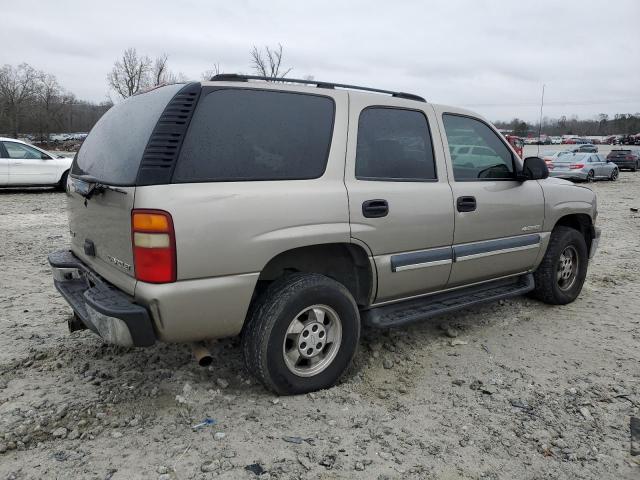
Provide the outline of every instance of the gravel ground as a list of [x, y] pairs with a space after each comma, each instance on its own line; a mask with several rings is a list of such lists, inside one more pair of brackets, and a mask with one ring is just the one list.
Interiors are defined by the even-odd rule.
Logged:
[[[599, 225], [604, 229], [600, 249], [592, 264], [582, 295], [574, 304], [554, 308], [523, 297], [472, 309], [408, 328], [389, 331], [365, 331], [354, 366], [338, 387], [312, 394], [278, 398], [257, 385], [243, 369], [238, 341], [229, 339], [212, 345], [213, 367], [199, 368], [184, 345], [159, 345], [146, 349], [127, 349], [107, 346], [87, 331], [68, 334], [66, 324], [71, 311], [54, 289], [45, 254], [68, 244], [64, 194], [47, 191], [0, 191], [0, 287], [0, 479], [81, 478], [102, 479], [315, 478], [524, 479], [640, 479], [640, 457], [630, 453], [630, 417], [640, 417], [640, 214], [629, 209], [640, 207], [640, 174], [623, 172], [618, 183], [600, 182], [593, 185], [599, 196]], [[209, 417], [217, 423], [192, 429]]]

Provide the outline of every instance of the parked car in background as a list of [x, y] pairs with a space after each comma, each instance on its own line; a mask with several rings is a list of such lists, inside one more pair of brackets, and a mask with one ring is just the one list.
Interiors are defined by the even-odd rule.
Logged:
[[613, 149], [607, 156], [607, 161], [611, 162], [617, 165], [619, 169], [628, 169], [634, 172], [640, 169], [640, 149], [629, 148], [627, 149]]
[[567, 150], [562, 150], [558, 151], [551, 151], [543, 152], [538, 156], [543, 159], [547, 164], [552, 163], [559, 157], [563, 155], [572, 155], [572, 152]]
[[592, 144], [581, 144], [575, 147], [574, 147], [569, 150], [570, 152], [581, 153], [597, 153], [598, 151], [598, 147]]
[[56, 155], [16, 139], [0, 137], [0, 187], [9, 186], [54, 186], [64, 189], [71, 164], [72, 158]]
[[577, 180], [591, 182], [598, 179], [608, 179], [614, 181], [618, 179], [619, 173], [619, 169], [615, 163], [609, 162], [602, 154], [576, 153], [565, 154], [559, 156], [551, 163], [546, 163], [550, 173], [550, 176], [572, 180]]
[[562, 144], [562, 137], [558, 136], [552, 136], [551, 139], [551, 144]]

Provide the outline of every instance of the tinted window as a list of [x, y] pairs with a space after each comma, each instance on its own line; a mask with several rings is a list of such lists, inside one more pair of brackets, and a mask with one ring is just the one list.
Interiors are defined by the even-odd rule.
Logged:
[[128, 185], [134, 184], [145, 147], [156, 124], [166, 105], [184, 85], [176, 84], [159, 88], [143, 94], [133, 96], [114, 106], [103, 115], [93, 128], [83, 143], [72, 168], [72, 175], [90, 175], [107, 184]]
[[332, 99], [320, 96], [279, 92], [242, 89], [225, 89], [212, 92], [200, 101], [183, 145], [174, 176], [175, 182], [226, 181], [305, 179], [318, 178], [324, 173], [329, 151], [333, 125], [334, 104]]
[[361, 179], [408, 180], [430, 180], [436, 178], [434, 158], [430, 133], [426, 117], [420, 112], [398, 109], [378, 107], [365, 109], [361, 112], [359, 120], [356, 161], [356, 178]]
[[45, 158], [50, 159], [51, 157], [32, 147], [25, 145], [12, 142], [3, 142], [5, 148], [8, 154], [8, 158], [17, 159], [37, 159], [39, 160]]
[[458, 149], [451, 155], [455, 180], [471, 180], [510, 179], [514, 177], [514, 166], [511, 152], [494, 131], [481, 121], [467, 117], [449, 114], [444, 114], [443, 120], [449, 146], [470, 145], [474, 147], [470, 153], [462, 153]]

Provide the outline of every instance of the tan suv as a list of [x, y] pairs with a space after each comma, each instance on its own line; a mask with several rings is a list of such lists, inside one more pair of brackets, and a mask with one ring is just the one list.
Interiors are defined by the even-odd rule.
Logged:
[[[332, 386], [353, 359], [362, 326], [395, 327], [481, 302], [527, 293], [553, 305], [571, 302], [579, 295], [600, 234], [594, 226], [597, 200], [591, 190], [549, 177], [544, 161], [534, 157], [522, 161], [488, 121], [469, 111], [429, 103], [415, 95], [320, 82], [291, 80], [268, 82], [256, 77], [220, 74], [208, 82], [168, 85], [133, 97], [110, 109], [91, 131], [73, 163], [67, 188], [71, 249], [49, 255], [56, 287], [75, 311], [69, 329], [90, 328], [109, 343], [142, 347], [156, 342], [196, 342], [241, 334], [247, 369], [280, 395], [305, 392]], [[482, 155], [456, 155], [458, 145], [480, 149]]]

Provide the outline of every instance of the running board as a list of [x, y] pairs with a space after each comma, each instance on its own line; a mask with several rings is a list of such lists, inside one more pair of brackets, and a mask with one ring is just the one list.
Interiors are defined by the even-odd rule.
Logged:
[[437, 294], [377, 307], [361, 312], [363, 324], [379, 328], [396, 327], [424, 320], [434, 316], [451, 312], [479, 304], [520, 295], [530, 292], [534, 289], [534, 281], [532, 273], [513, 278], [494, 281], [443, 293]]

